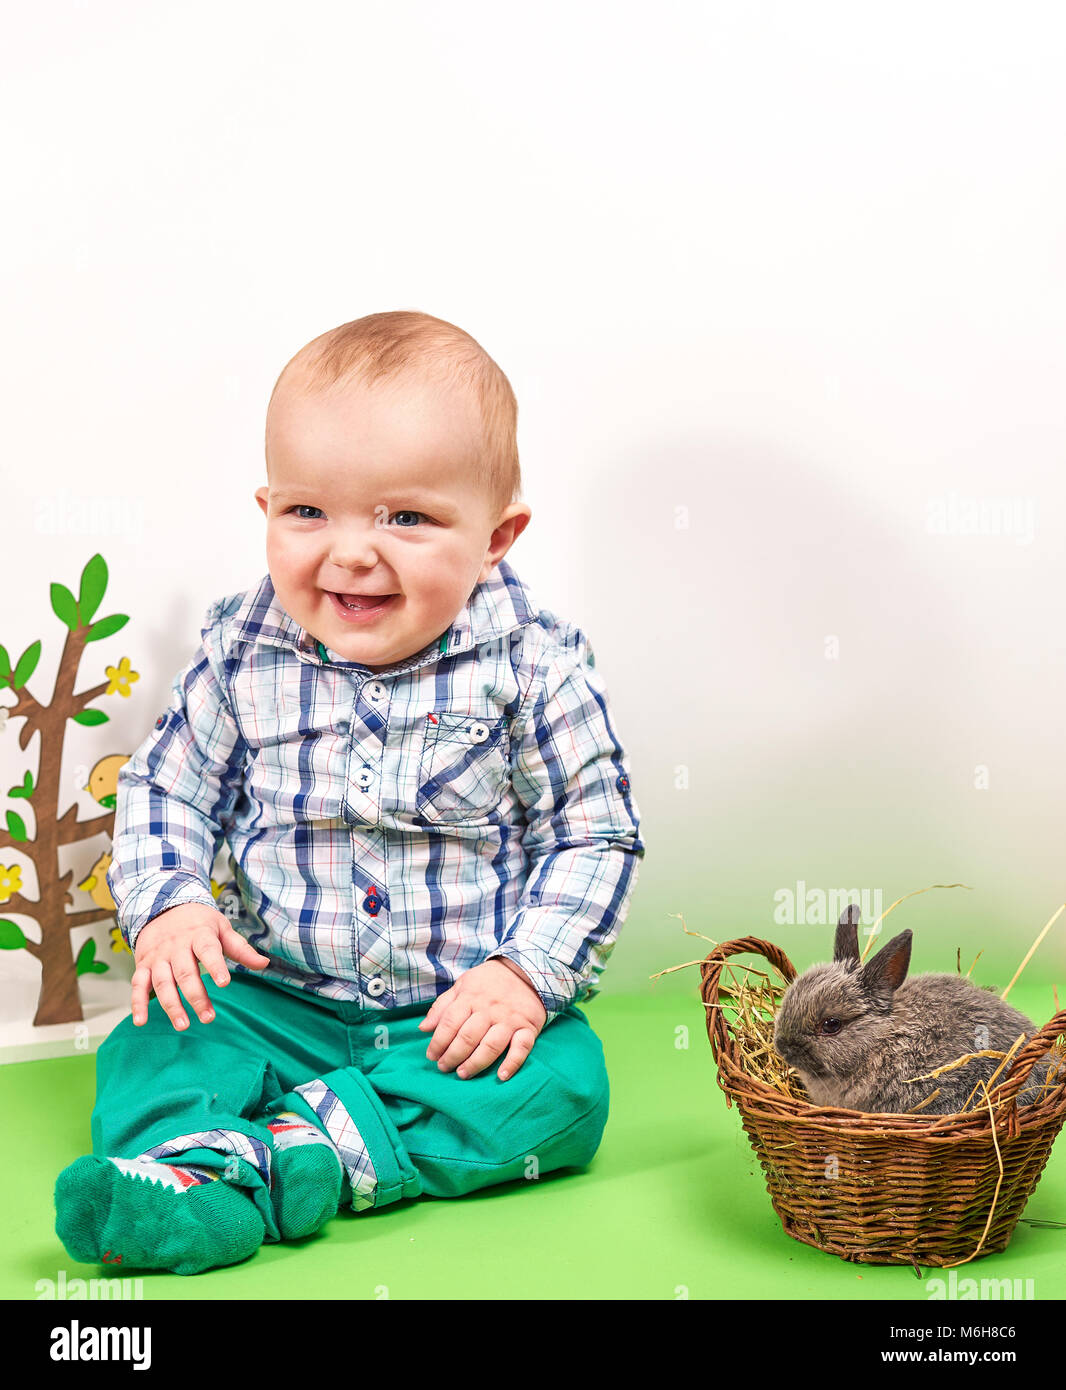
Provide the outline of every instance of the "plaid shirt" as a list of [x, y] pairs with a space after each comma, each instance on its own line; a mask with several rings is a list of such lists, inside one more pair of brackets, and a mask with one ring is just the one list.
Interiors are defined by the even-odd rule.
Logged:
[[[112, 862], [107, 875], [122, 935], [132, 948], [144, 924], [170, 906], [196, 902], [216, 907], [272, 963], [262, 971], [229, 968], [380, 1010], [434, 999], [466, 970], [493, 957], [506, 957], [530, 978], [551, 1020], [574, 1002], [591, 997], [621, 928], [644, 852], [626, 760], [588, 640], [579, 629], [538, 606], [508, 563], [501, 561], [439, 640], [377, 674], [323, 647], [282, 609], [268, 574], [255, 588], [217, 600], [206, 612], [200, 646], [173, 682], [169, 706], [119, 774]], [[216, 901], [210, 874], [224, 839], [232, 882]]]

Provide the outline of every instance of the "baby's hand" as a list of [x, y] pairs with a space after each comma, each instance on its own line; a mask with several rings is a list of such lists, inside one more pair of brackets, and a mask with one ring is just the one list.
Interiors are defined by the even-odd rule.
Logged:
[[178, 993], [178, 987], [203, 1024], [212, 1021], [215, 1015], [201, 980], [198, 961], [202, 961], [217, 985], [228, 985], [230, 978], [223, 956], [254, 969], [264, 969], [270, 962], [237, 933], [223, 914], [203, 903], [188, 903], [166, 909], [142, 928], [137, 938], [134, 954], [137, 967], [132, 978], [132, 1008], [134, 1025], [146, 1023], [149, 992], [152, 988], [176, 1030], [189, 1027]]
[[548, 1017], [539, 996], [525, 978], [503, 960], [494, 958], [466, 971], [451, 988], [439, 995], [418, 1027], [435, 1029], [426, 1056], [437, 1060], [442, 1072], [458, 1067], [457, 1075], [462, 1078], [480, 1073], [511, 1045], [497, 1076], [504, 1081], [521, 1067]]

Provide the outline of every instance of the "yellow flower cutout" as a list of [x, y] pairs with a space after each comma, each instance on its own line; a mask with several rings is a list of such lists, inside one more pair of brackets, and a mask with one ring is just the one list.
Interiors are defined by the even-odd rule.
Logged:
[[107, 689], [104, 693], [109, 695], [117, 692], [126, 698], [131, 694], [130, 685], [139, 679], [139, 673], [130, 669], [130, 661], [129, 657], [122, 657], [118, 667], [105, 666], [105, 672], [110, 680]]
[[6, 902], [12, 895], [21, 889], [21, 865], [0, 866], [0, 902]]

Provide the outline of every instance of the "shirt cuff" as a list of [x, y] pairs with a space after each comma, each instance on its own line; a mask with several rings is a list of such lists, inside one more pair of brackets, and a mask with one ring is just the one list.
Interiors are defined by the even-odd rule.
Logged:
[[148, 922], [170, 907], [188, 903], [202, 903], [215, 908], [215, 900], [208, 885], [191, 875], [179, 873], [169, 873], [141, 884], [124, 902], [118, 922], [121, 933], [131, 951], [135, 951], [137, 937]]
[[503, 957], [518, 967], [527, 977], [540, 998], [546, 1012], [545, 1026], [574, 1003], [578, 992], [578, 977], [576, 973], [562, 966], [543, 951], [533, 947], [520, 947], [510, 942], [503, 942], [489, 959]]

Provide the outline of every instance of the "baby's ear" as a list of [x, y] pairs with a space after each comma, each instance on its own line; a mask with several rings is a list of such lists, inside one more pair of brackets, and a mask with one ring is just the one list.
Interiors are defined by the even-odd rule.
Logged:
[[871, 995], [882, 998], [887, 1004], [893, 992], [899, 988], [906, 976], [909, 964], [912, 935], [912, 931], [908, 929], [889, 941], [864, 967], [861, 975], [863, 986]]
[[841, 915], [836, 932], [833, 961], [848, 967], [859, 964], [857, 929], [861, 915], [858, 904], [850, 904]]

